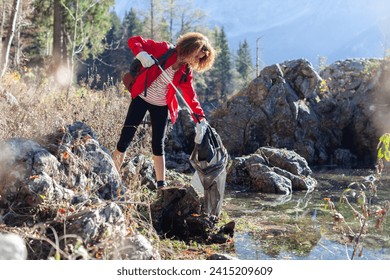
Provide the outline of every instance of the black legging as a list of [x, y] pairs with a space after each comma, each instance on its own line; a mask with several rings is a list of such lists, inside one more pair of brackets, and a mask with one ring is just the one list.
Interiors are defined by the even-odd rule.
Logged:
[[149, 111], [151, 120], [152, 130], [152, 149], [153, 155], [160, 156], [164, 155], [164, 144], [166, 133], [167, 124], [168, 118], [168, 106], [158, 106], [150, 104], [138, 96], [134, 99], [132, 101], [129, 107], [126, 119], [123, 127], [121, 133], [120, 138], [117, 144], [117, 150], [122, 153], [126, 151], [134, 137], [136, 131], [138, 126], [142, 121], [147, 111]]

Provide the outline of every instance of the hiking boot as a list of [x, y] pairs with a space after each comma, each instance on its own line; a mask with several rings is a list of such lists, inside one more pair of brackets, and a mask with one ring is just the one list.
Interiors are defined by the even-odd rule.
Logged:
[[167, 187], [167, 185], [166, 181], [162, 180], [161, 181], [157, 181], [157, 184], [156, 185], [157, 189]]

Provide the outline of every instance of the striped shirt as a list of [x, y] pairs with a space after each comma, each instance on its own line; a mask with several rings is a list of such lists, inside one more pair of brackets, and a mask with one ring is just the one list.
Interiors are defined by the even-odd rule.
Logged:
[[173, 79], [175, 72], [175, 71], [172, 66], [164, 70], [169, 77], [169, 81], [165, 78], [163, 74], [160, 74], [155, 81], [153, 81], [149, 88], [148, 86], [146, 97], [144, 94], [140, 94], [140, 97], [144, 99], [147, 102], [154, 105], [161, 106], [166, 106], [167, 104], [166, 95], [167, 97], [168, 85]]

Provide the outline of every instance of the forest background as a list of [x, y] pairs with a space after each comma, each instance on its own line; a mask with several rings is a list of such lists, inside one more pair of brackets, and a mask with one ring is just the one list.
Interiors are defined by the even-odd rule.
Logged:
[[246, 39], [239, 43], [238, 49], [234, 53], [230, 51], [226, 34], [223, 27], [208, 28], [204, 11], [188, 5], [187, 1], [165, 0], [149, 0], [149, 9], [140, 11], [130, 8], [121, 19], [114, 10], [114, 0], [16, 0], [10, 1], [0, 0], [0, 37], [1, 77], [16, 70], [21, 76], [54, 76], [59, 83], [65, 86], [80, 84], [86, 84], [94, 89], [101, 90], [118, 83], [124, 72], [128, 70], [133, 55], [127, 45], [128, 37], [139, 35], [156, 40], [164, 40], [174, 43], [180, 34], [190, 31], [198, 31], [208, 35], [218, 52], [218, 57], [212, 70], [204, 74], [197, 73], [195, 88], [202, 103], [215, 107], [226, 101], [229, 96], [253, 79], [256, 72], [252, 62], [249, 46]]

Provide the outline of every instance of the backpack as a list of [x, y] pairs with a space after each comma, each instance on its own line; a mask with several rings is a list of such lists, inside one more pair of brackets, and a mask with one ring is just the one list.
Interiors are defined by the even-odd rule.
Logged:
[[[122, 81], [129, 93], [138, 76], [145, 71], [149, 69], [147, 68], [142, 71], [141, 72], [142, 65], [140, 61], [138, 59], [134, 58], [130, 66], [129, 72], [125, 73], [122, 79]], [[170, 44], [170, 48], [161, 56], [157, 59], [159, 64], [164, 68], [164, 66], [167, 60], [176, 50], [174, 46]], [[187, 65], [186, 73], [182, 76], [180, 81], [182, 82], [182, 81], [186, 82], [187, 80], [187, 76], [190, 70], [188, 66]]]

